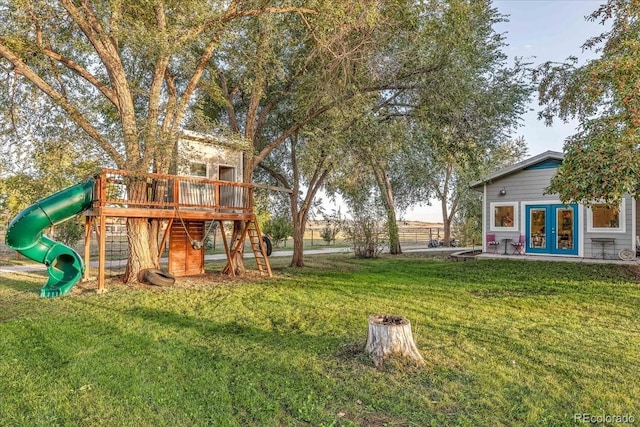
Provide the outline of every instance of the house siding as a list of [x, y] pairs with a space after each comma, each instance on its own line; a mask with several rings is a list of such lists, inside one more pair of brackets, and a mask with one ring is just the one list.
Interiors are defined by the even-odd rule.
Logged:
[[[520, 235], [525, 233], [525, 224], [524, 209], [525, 203], [533, 203], [538, 202], [551, 203], [558, 202], [558, 195], [544, 195], [543, 191], [549, 184], [550, 179], [556, 174], [557, 169], [530, 169], [521, 171], [486, 184], [486, 199], [484, 217], [484, 225], [488, 233], [494, 233], [496, 236], [496, 240], [509, 239], [518, 240]], [[491, 231], [492, 212], [491, 207], [493, 203], [518, 203], [518, 209], [517, 218], [514, 218], [516, 231]], [[507, 193], [504, 195], [500, 195], [500, 191], [504, 188]]]
[[[485, 183], [483, 210], [483, 229], [485, 234], [495, 234], [496, 240], [501, 242], [505, 239], [518, 240], [520, 235], [526, 233], [526, 224], [525, 211], [527, 205], [538, 204], [557, 204], [561, 203], [557, 194], [543, 194], [551, 179], [557, 173], [557, 168], [526, 168]], [[593, 258], [603, 258], [603, 249], [600, 244], [592, 242], [592, 238], [614, 238], [614, 245], [606, 245], [604, 251], [605, 258], [612, 259], [618, 259], [618, 252], [623, 249], [634, 249], [635, 230], [640, 229], [640, 218], [633, 214], [636, 207], [636, 201], [627, 195], [625, 199], [624, 213], [624, 231], [615, 232], [607, 231], [589, 232], [587, 207], [580, 205], [577, 210], [578, 222], [578, 257]], [[517, 203], [517, 216], [514, 220], [514, 230], [499, 230], [491, 231], [492, 207], [495, 203], [503, 204]], [[502, 188], [507, 192], [504, 196], [500, 194]], [[505, 246], [501, 245], [499, 251], [503, 251]]]
[[[625, 224], [624, 231], [616, 232], [603, 231], [593, 232], [587, 231], [588, 227], [587, 220], [584, 221], [584, 225], [581, 230], [584, 237], [584, 245], [585, 257], [590, 258], [602, 258], [604, 249], [604, 253], [605, 258], [618, 259], [618, 252], [623, 249], [634, 249], [633, 240], [633, 230], [634, 228], [632, 211], [635, 206], [634, 200], [628, 196], [625, 199], [624, 213], [625, 211]], [[592, 238], [610, 238], [614, 239], [614, 244], [603, 247], [601, 245], [592, 243]], [[587, 207], [583, 207], [584, 214], [584, 218], [587, 219]]]

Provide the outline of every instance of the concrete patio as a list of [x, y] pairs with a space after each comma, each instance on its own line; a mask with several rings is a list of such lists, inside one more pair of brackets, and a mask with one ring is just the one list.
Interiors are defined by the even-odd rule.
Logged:
[[640, 259], [637, 258], [633, 260], [628, 261], [617, 259], [586, 258], [578, 257], [556, 256], [530, 255], [526, 254], [522, 255], [483, 253], [476, 256], [479, 259], [505, 259], [529, 261], [541, 261], [564, 262], [572, 262], [596, 264], [607, 264], [630, 265], [640, 265]]

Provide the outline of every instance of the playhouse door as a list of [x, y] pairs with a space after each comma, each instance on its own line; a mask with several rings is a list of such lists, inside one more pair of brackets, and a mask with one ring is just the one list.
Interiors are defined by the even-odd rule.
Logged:
[[170, 273], [176, 276], [184, 276], [204, 274], [204, 250], [194, 248], [191, 244], [191, 239], [199, 241], [203, 240], [204, 230], [204, 221], [185, 221], [175, 220], [171, 226], [169, 238], [169, 264], [168, 269]]
[[526, 209], [526, 239], [527, 243], [526, 250], [527, 253], [540, 253], [566, 255], [577, 255], [578, 251], [577, 245], [578, 239], [577, 212], [577, 205], [551, 204], [549, 205], [529, 205]]
[[[222, 185], [220, 189], [220, 206], [228, 208], [232, 208], [238, 206], [237, 195], [237, 187]], [[235, 182], [235, 168], [227, 166], [220, 165], [218, 175], [220, 181], [224, 181]]]

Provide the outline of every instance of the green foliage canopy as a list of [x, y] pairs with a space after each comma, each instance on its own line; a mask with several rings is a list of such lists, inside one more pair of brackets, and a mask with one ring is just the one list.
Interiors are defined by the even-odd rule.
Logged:
[[104, 155], [120, 168], [147, 172], [152, 167], [159, 172], [167, 172], [174, 146], [200, 85], [207, 63], [220, 48], [225, 38], [235, 35], [229, 28], [236, 21], [248, 21], [262, 15], [283, 13], [314, 14], [313, 10], [295, 6], [286, 0], [270, 2], [208, 0], [198, 1], [125, 2], [117, 0], [81, 1], [14, 0], [0, 3], [0, 68], [5, 71], [2, 82], [5, 102], [3, 108], [16, 112], [22, 99], [38, 96], [39, 103], [33, 103], [40, 112], [52, 109], [85, 133]]
[[550, 125], [555, 117], [562, 119], [577, 118], [580, 123], [579, 131], [567, 139], [564, 146], [565, 156], [557, 176], [553, 178], [547, 192], [559, 194], [562, 201], [588, 203], [602, 200], [609, 203], [615, 203], [625, 194], [640, 195], [640, 152], [638, 144], [640, 140], [640, 0], [610, 0], [587, 18], [611, 24], [610, 30], [589, 40], [583, 45], [584, 49], [597, 49], [601, 56], [579, 67], [577, 58], [572, 57], [562, 64], [545, 63], [535, 71], [539, 84], [539, 99], [544, 108], [538, 115]]

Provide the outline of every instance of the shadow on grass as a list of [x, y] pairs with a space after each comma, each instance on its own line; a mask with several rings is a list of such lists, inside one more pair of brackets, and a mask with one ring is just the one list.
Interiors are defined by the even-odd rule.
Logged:
[[46, 284], [47, 280], [45, 276], [46, 273], [41, 274], [32, 272], [16, 272], [9, 275], [0, 275], [0, 289], [5, 288], [24, 293], [32, 293], [36, 295], [39, 295], [40, 288]]
[[145, 321], [151, 322], [174, 328], [182, 328], [195, 330], [201, 336], [221, 339], [228, 342], [230, 339], [244, 341], [249, 344], [257, 344], [266, 349], [271, 349], [275, 351], [291, 351], [309, 353], [311, 352], [317, 356], [326, 356], [334, 352], [348, 341], [348, 337], [337, 337], [326, 334], [310, 335], [298, 330], [291, 330], [281, 331], [256, 327], [233, 320], [226, 322], [216, 322], [209, 319], [190, 316], [165, 310], [138, 307], [124, 310], [123, 314], [137, 317]]

